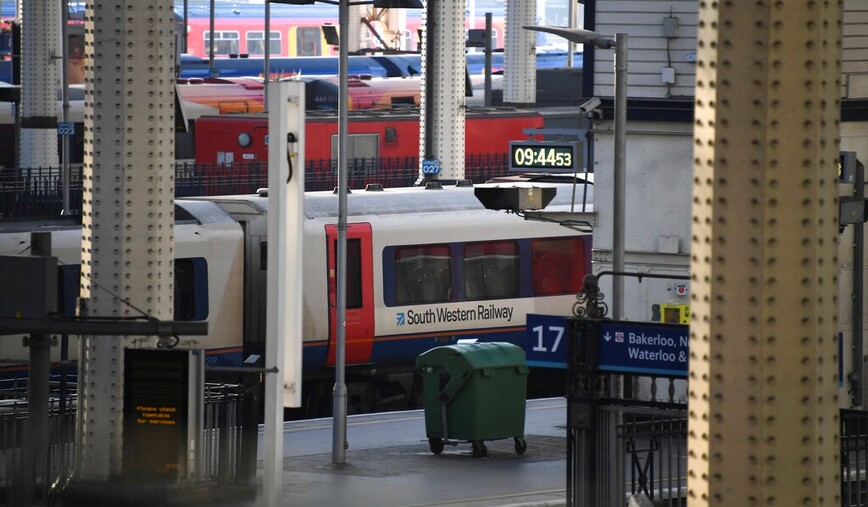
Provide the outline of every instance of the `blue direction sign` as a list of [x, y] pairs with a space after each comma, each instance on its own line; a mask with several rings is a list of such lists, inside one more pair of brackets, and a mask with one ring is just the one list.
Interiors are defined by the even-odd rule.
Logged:
[[688, 373], [689, 342], [689, 327], [685, 325], [627, 322], [609, 322], [605, 321], [600, 323], [599, 334], [599, 370], [653, 374], [686, 377]]
[[526, 362], [528, 366], [555, 368], [567, 368], [569, 345], [570, 338], [567, 334], [566, 318], [561, 316], [533, 314], [528, 314], [526, 320], [526, 339], [525, 344]]

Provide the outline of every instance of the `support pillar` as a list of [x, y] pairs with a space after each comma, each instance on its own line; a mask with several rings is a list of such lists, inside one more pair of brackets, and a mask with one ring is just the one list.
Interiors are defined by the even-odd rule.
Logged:
[[719, 505], [840, 505], [836, 319], [837, 164], [840, 100], [840, 2], [793, 1], [787, 2], [703, 2], [699, 4], [694, 160], [694, 194], [691, 257], [691, 319], [688, 444], [688, 506]]
[[437, 174], [424, 174], [424, 160], [439, 160], [441, 170], [439, 178], [451, 180], [464, 178], [465, 158], [465, 72], [456, 70], [466, 67], [464, 27], [465, 11], [465, 0], [444, 0], [435, 2], [428, 2], [423, 12], [423, 27], [421, 71], [424, 78], [421, 89], [420, 148], [420, 172], [424, 180], [439, 179]]
[[[86, 301], [89, 317], [139, 317], [145, 314], [161, 320], [172, 320], [174, 271], [174, 29], [172, 1], [96, 0], [87, 4], [85, 25], [86, 81], [82, 233], [81, 295]], [[86, 480], [107, 480], [122, 473], [123, 351], [126, 344], [156, 345], [155, 339], [93, 336], [82, 338], [79, 359], [79, 396], [77, 453], [79, 478]]]
[[19, 167], [26, 169], [34, 168], [58, 168], [57, 122], [58, 112], [57, 96], [62, 58], [60, 42], [60, 2], [46, 2], [42, 0], [23, 0], [21, 13], [23, 19], [22, 36], [20, 132], [18, 150]]
[[536, 101], [536, 49], [535, 40], [539, 33], [523, 29], [524, 26], [536, 25], [536, 0], [527, 0], [515, 2], [507, 2], [506, 15], [504, 59], [504, 78], [503, 103], [524, 106], [534, 105]]

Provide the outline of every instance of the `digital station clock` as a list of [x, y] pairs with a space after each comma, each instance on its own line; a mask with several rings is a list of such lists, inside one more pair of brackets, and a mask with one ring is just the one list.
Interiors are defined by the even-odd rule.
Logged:
[[526, 141], [515, 141], [510, 143], [510, 155], [509, 170], [516, 171], [536, 170], [548, 172], [575, 172], [577, 167], [581, 167], [581, 143], [576, 142]]

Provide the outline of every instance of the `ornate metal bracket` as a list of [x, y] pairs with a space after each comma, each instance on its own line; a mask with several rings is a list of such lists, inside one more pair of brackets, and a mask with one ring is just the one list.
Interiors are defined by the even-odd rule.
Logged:
[[589, 274], [584, 277], [582, 289], [576, 294], [577, 301], [573, 306], [573, 313], [578, 318], [602, 319], [608, 314], [608, 305], [603, 301], [605, 296], [599, 289], [597, 275]]

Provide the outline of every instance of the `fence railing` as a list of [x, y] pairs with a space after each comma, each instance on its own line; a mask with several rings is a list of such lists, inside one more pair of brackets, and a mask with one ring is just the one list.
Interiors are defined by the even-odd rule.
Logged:
[[[601, 481], [597, 488], [598, 498], [607, 498], [610, 505], [626, 505], [630, 496], [642, 494], [656, 506], [677, 507], [687, 505], [687, 421], [686, 410], [640, 408], [619, 405], [603, 407], [596, 423], [599, 429], [614, 428], [614, 448], [611, 447], [612, 431], [601, 431], [597, 442], [598, 456], [614, 458], [609, 465], [608, 475], [604, 469], [597, 470]], [[868, 507], [868, 411], [856, 410], [840, 410], [840, 427], [841, 507]]]
[[[81, 165], [73, 165], [68, 181], [70, 209], [63, 211], [64, 179], [60, 168], [0, 168], [0, 218], [32, 218], [55, 217], [61, 214], [80, 214], [82, 207], [83, 170]], [[211, 163], [177, 162], [175, 166], [175, 198], [198, 196], [250, 194], [268, 186], [268, 167], [266, 162], [245, 162], [228, 165]], [[419, 178], [419, 159], [414, 157], [395, 157], [391, 158], [356, 159], [348, 161], [348, 185], [350, 189], [361, 189], [370, 183], [378, 183], [386, 187], [413, 186]], [[468, 156], [465, 163], [465, 179], [481, 184], [494, 177], [506, 175], [509, 171], [507, 157], [504, 153]], [[305, 165], [305, 187], [306, 191], [333, 190], [337, 185], [338, 173], [337, 160], [308, 160]]]
[[840, 414], [841, 440], [841, 450], [840, 454], [841, 466], [841, 506], [846, 507], [852, 507], [868, 505], [868, 453], [868, 411], [842, 410]]
[[[35, 453], [33, 471], [26, 470], [28, 433], [27, 379], [0, 382], [0, 506], [30, 504], [32, 500], [42, 504], [63, 493], [61, 489], [75, 471], [76, 410], [77, 402], [75, 377], [70, 377], [65, 384], [65, 391], [61, 391], [61, 383], [54, 377], [51, 384], [49, 423], [49, 443], [47, 452]], [[242, 422], [246, 411], [251, 410], [250, 400], [255, 394], [252, 388], [238, 384], [208, 383], [204, 397], [204, 423], [198, 481], [212, 481], [223, 486], [234, 484], [246, 485], [254, 480], [256, 463], [256, 426], [254, 423], [252, 441], [249, 431], [244, 439]], [[32, 484], [34, 491], [28, 491]]]

